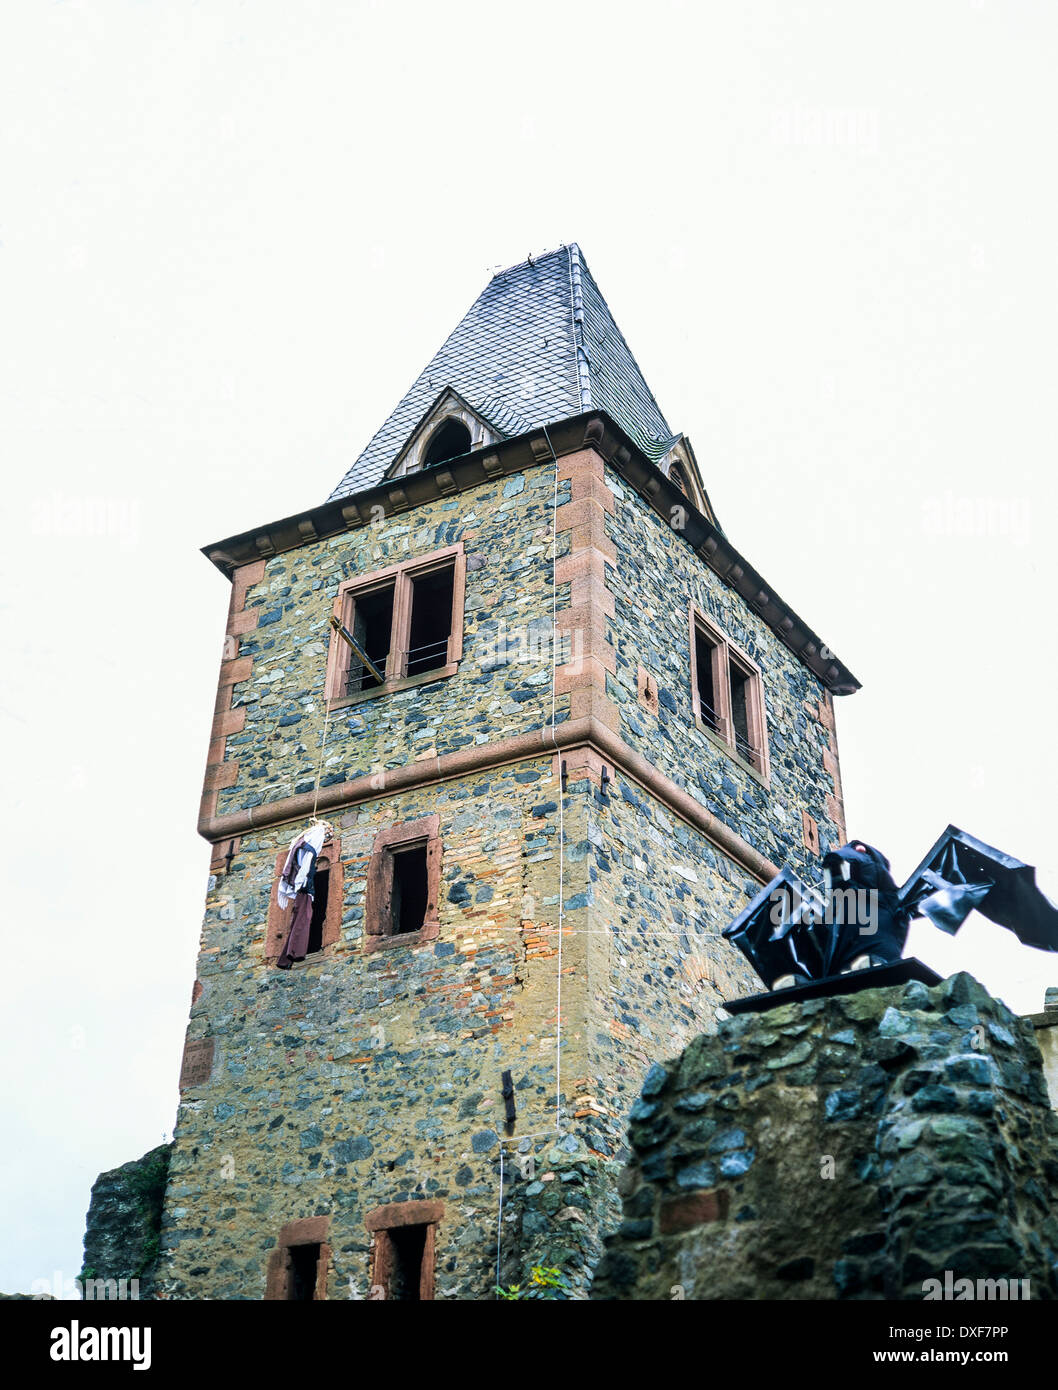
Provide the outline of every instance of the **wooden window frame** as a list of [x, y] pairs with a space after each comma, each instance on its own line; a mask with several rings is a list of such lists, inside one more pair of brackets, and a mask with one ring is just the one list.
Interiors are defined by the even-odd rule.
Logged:
[[[321, 949], [305, 957], [304, 961], [294, 963], [295, 967], [322, 960], [340, 938], [344, 896], [344, 868], [341, 858], [341, 838], [331, 838], [324, 843], [317, 858], [317, 866], [324, 860], [329, 873], [327, 905], [322, 934]], [[270, 898], [264, 950], [265, 961], [273, 965], [282, 952], [290, 927], [294, 904], [281, 909], [277, 898], [280, 878], [290, 848], [282, 850], [276, 857]]]
[[281, 1227], [277, 1246], [270, 1254], [267, 1262], [265, 1300], [289, 1301], [292, 1266], [289, 1252], [294, 1246], [318, 1244], [320, 1248], [315, 1296], [315, 1301], [325, 1301], [327, 1297], [327, 1284], [332, 1251], [327, 1239], [330, 1216], [325, 1215], [294, 1220]]
[[[344, 693], [353, 654], [347, 643], [332, 629], [324, 695], [329, 709], [339, 708], [403, 689], [443, 679], [455, 674], [462, 659], [466, 576], [466, 558], [463, 541], [454, 545], [362, 576], [356, 576], [341, 582], [333, 607], [333, 615], [351, 632], [356, 597], [394, 585], [394, 597], [389, 650], [382, 685], [351, 694]], [[445, 664], [436, 668], [410, 676], [406, 674], [408, 644], [411, 630], [413, 586], [416, 579], [451, 566], [453, 570], [453, 594], [452, 617]]]
[[371, 1277], [372, 1297], [377, 1288], [384, 1290], [383, 1299], [388, 1296], [389, 1281], [392, 1269], [393, 1247], [389, 1232], [393, 1230], [412, 1225], [423, 1225], [427, 1227], [420, 1278], [420, 1301], [434, 1300], [436, 1248], [436, 1230], [444, 1216], [444, 1204], [440, 1201], [409, 1200], [404, 1202], [391, 1203], [375, 1208], [366, 1215], [365, 1224], [372, 1237]]
[[[690, 680], [693, 716], [696, 727], [767, 788], [770, 783], [770, 766], [766, 710], [762, 675], [759, 666], [706, 616], [700, 607], [692, 601], [688, 610], [690, 662]], [[733, 665], [747, 678], [747, 722], [751, 742], [755, 742], [759, 751], [753, 760], [737, 752], [731, 708], [730, 669]], [[714, 730], [702, 717], [698, 686], [697, 638], [700, 633], [710, 645], [712, 680], [718, 728]]]
[[[364, 910], [365, 933], [363, 949], [365, 953], [400, 946], [416, 947], [436, 939], [439, 934], [439, 904], [442, 849], [440, 835], [440, 817], [437, 813], [387, 827], [375, 836], [368, 866]], [[393, 882], [394, 851], [424, 842], [427, 853], [427, 907], [423, 927], [415, 932], [396, 933], [386, 929], [392, 923], [391, 910]]]

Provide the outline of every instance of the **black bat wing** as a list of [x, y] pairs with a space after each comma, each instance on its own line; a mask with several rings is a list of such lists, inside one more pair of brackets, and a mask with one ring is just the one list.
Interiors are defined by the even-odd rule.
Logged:
[[898, 902], [912, 915], [923, 915], [948, 934], [956, 933], [974, 907], [994, 923], [1008, 928], [1026, 945], [1058, 953], [1058, 910], [1037, 887], [1034, 868], [949, 825], [911, 876], [898, 891]]
[[827, 953], [825, 934], [817, 927], [823, 916], [823, 902], [790, 868], [784, 868], [721, 934], [740, 949], [767, 987], [772, 989], [774, 981], [785, 975], [794, 974], [811, 979], [820, 978], [825, 972]]

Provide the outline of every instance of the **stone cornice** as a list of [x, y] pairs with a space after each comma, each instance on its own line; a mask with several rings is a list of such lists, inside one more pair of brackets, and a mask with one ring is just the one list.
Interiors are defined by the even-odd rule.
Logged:
[[473, 452], [441, 466], [385, 481], [351, 497], [340, 498], [203, 548], [203, 553], [229, 578], [238, 567], [370, 524], [373, 519], [401, 513], [426, 502], [467, 490], [495, 478], [550, 461], [552, 448], [559, 457], [589, 447], [595, 449], [668, 524], [678, 507], [682, 522], [679, 534], [727, 585], [741, 595], [776, 635], [834, 694], [851, 694], [861, 683], [728, 540], [659, 470], [603, 411], [592, 411], [548, 426]]
[[621, 737], [595, 717], [589, 716], [411, 763], [322, 788], [317, 792], [307, 792], [220, 816], [204, 814], [197, 829], [205, 839], [216, 842], [306, 819], [315, 809], [322, 815], [393, 795], [533, 758], [587, 747], [649, 792], [764, 885], [778, 874], [778, 868], [725, 823], [626, 744]]

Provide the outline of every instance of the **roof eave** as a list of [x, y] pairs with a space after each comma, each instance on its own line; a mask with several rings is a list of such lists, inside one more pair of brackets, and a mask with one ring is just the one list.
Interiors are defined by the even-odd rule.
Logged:
[[228, 579], [240, 566], [368, 525], [381, 514], [389, 516], [550, 460], [552, 445], [558, 457], [591, 446], [668, 522], [675, 506], [682, 510], [684, 525], [679, 535], [732, 590], [739, 593], [776, 635], [834, 695], [850, 694], [861, 688], [859, 680], [733, 546], [720, 529], [705, 517], [660, 471], [605, 411], [595, 409], [526, 433], [413, 474], [384, 479], [370, 487], [203, 547], [202, 552]]

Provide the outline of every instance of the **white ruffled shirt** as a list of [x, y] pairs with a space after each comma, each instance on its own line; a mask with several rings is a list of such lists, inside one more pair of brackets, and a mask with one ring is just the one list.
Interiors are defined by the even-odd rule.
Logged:
[[328, 832], [327, 825], [317, 825], [295, 839], [290, 848], [297, 846], [296, 863], [293, 886], [289, 886], [287, 880], [280, 878], [277, 894], [280, 908], [284, 910], [304, 887], [313, 861], [319, 855]]

